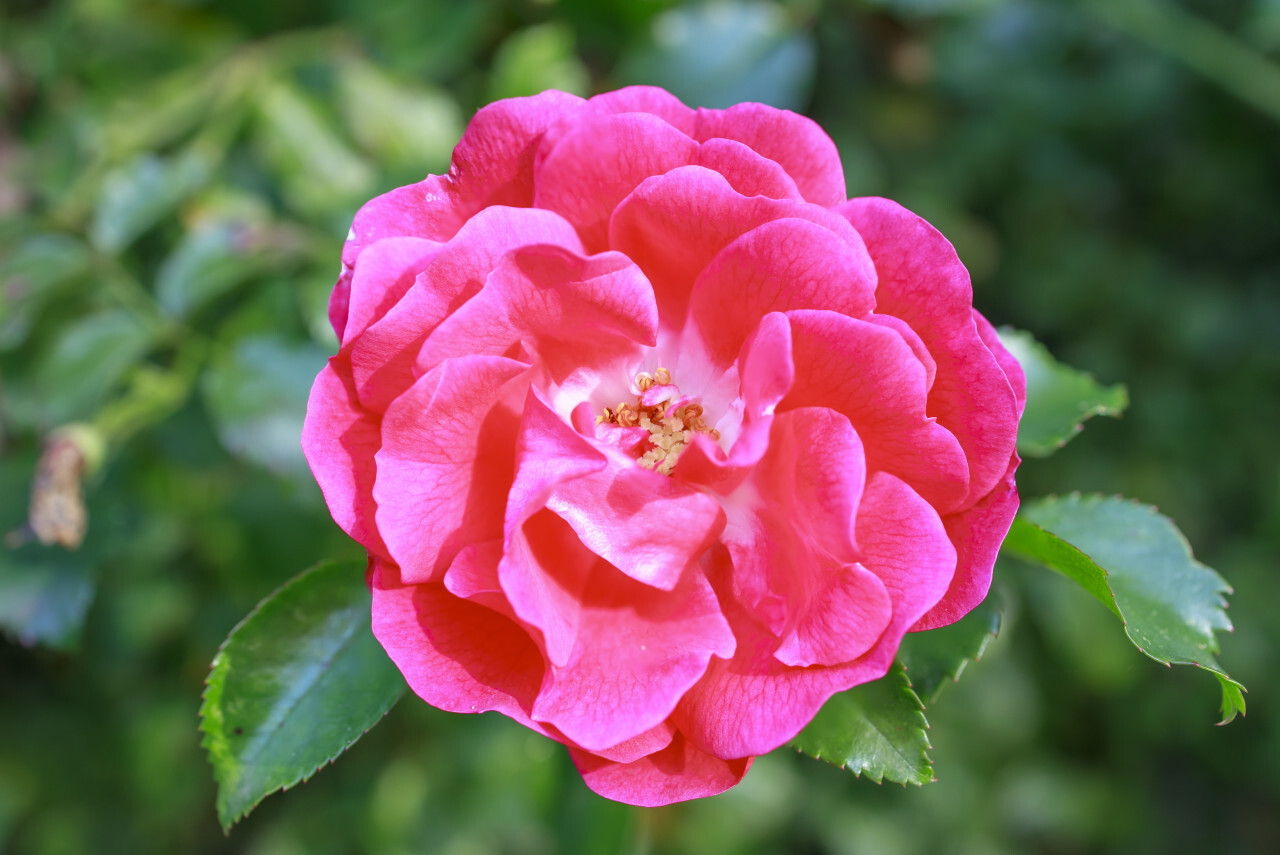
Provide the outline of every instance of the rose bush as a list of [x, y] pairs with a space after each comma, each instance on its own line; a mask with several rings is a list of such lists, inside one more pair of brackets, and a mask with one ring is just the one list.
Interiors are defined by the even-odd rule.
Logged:
[[589, 787], [610, 798], [649, 806], [718, 793], [740, 781], [754, 758], [791, 740], [832, 694], [886, 674], [904, 634], [952, 623], [984, 598], [997, 551], [1017, 508], [1015, 437], [1025, 393], [1021, 370], [974, 308], [968, 275], [947, 240], [920, 218], [884, 198], [847, 199], [836, 147], [812, 120], [760, 104], [694, 111], [660, 89], [631, 88], [584, 100], [558, 92], [494, 103], [477, 113], [455, 151], [451, 170], [371, 200], [355, 217], [329, 311], [342, 347], [314, 382], [303, 438], [304, 450], [336, 521], [368, 550], [374, 632], [418, 696], [440, 708], [461, 712], [498, 711], [566, 745]]

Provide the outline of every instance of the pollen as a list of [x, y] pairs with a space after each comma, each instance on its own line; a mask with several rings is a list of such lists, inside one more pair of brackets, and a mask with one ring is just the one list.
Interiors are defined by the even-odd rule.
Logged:
[[[695, 403], [673, 404], [688, 399], [681, 397], [667, 368], [659, 368], [652, 374], [641, 372], [634, 378], [635, 386], [639, 391], [634, 403], [621, 402], [614, 408], [606, 407], [596, 419], [597, 424], [606, 423], [626, 427], [642, 427], [648, 432], [648, 448], [638, 461], [641, 465], [667, 475], [671, 475], [678, 458], [696, 433], [703, 433], [718, 441], [721, 434], [705, 422], [703, 406]], [[672, 394], [663, 400], [649, 405], [644, 404], [644, 394], [655, 387], [672, 387]]]

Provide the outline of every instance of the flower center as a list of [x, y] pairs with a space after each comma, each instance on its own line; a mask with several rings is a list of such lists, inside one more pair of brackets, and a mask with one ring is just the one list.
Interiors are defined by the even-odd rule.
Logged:
[[596, 419], [597, 424], [604, 423], [615, 424], [622, 427], [641, 427], [648, 432], [648, 448], [638, 461], [641, 465], [667, 475], [671, 474], [679, 456], [691, 441], [695, 433], [704, 433], [718, 441], [720, 433], [705, 422], [702, 405], [690, 401], [673, 382], [668, 369], [658, 368], [653, 375], [642, 372], [635, 377], [635, 385], [640, 391], [634, 403], [621, 402], [614, 408], [606, 408]]

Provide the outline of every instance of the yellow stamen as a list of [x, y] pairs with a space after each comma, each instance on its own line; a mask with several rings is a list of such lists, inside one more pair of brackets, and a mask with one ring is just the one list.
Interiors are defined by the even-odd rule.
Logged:
[[638, 461], [641, 465], [667, 475], [671, 474], [679, 456], [692, 440], [693, 434], [704, 433], [719, 441], [720, 433], [709, 426], [704, 418], [704, 408], [698, 404], [688, 404], [667, 415], [670, 401], [665, 400], [650, 406], [643, 403], [643, 394], [656, 385], [672, 385], [671, 372], [665, 368], [658, 368], [653, 375], [643, 372], [636, 376], [635, 384], [641, 393], [633, 404], [622, 402], [612, 409], [606, 407], [595, 423], [615, 424], [624, 427], [641, 427], [648, 431], [650, 447]]

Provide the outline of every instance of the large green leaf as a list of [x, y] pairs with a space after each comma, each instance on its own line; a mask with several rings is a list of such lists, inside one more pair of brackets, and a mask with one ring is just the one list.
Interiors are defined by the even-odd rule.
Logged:
[[170, 214], [180, 203], [203, 185], [210, 177], [214, 164], [207, 152], [194, 149], [179, 157], [168, 159], [151, 154], [140, 155], [123, 167], [109, 174], [104, 182], [89, 232], [94, 245], [105, 252], [117, 252], [127, 247], [138, 237]]
[[77, 647], [85, 616], [96, 592], [93, 576], [83, 559], [59, 548], [29, 544], [16, 551], [0, 547], [0, 630], [14, 637], [23, 645], [42, 644], [56, 649], [69, 650]]
[[261, 602], [229, 635], [213, 661], [201, 710], [203, 738], [218, 786], [217, 810], [224, 829], [228, 829], [273, 791], [294, 786], [337, 757], [382, 718], [404, 691], [405, 682], [370, 632], [370, 602], [362, 562], [323, 562], [304, 572]]
[[806, 728], [789, 743], [799, 751], [869, 778], [878, 784], [886, 779], [898, 783], [920, 785], [934, 780], [932, 765], [926, 753], [930, 747], [926, 733], [927, 724], [920, 699], [914, 692], [901, 665], [895, 664], [884, 678], [855, 687], [831, 697]]
[[25, 341], [38, 314], [69, 285], [85, 278], [91, 267], [90, 250], [81, 240], [69, 235], [52, 233], [32, 235], [13, 247], [5, 249], [5, 256], [0, 263], [0, 350], [6, 350], [19, 346]]
[[1215, 631], [1233, 628], [1224, 610], [1230, 587], [1216, 572], [1194, 560], [1188, 544], [1174, 524], [1151, 507], [1117, 497], [1071, 495], [1067, 497], [1051, 497], [1027, 503], [1004, 545], [1007, 552], [1043, 564], [1072, 578], [1122, 619], [1128, 637], [1143, 653], [1164, 664], [1193, 664], [1212, 672], [1221, 683], [1223, 724], [1246, 710], [1241, 685], [1229, 677], [1214, 658], [1219, 649]]
[[969, 662], [978, 660], [999, 631], [1004, 607], [1003, 597], [998, 590], [993, 589], [986, 599], [961, 620], [949, 626], [924, 632], [910, 633], [904, 638], [898, 653], [898, 659], [906, 668], [913, 690], [926, 706], [931, 705], [947, 682], [956, 682]]
[[1027, 399], [1025, 412], [1020, 422], [1017, 445], [1019, 452], [1027, 456], [1047, 457], [1060, 448], [1082, 429], [1083, 422], [1096, 415], [1119, 416], [1128, 405], [1128, 393], [1123, 383], [1104, 387], [1091, 375], [1071, 368], [1056, 361], [1044, 346], [1035, 341], [1028, 333], [1003, 327], [999, 334], [1003, 344], [1022, 366], [1027, 378]]

